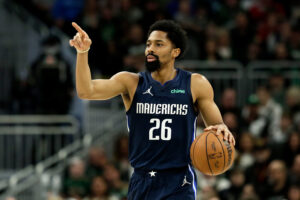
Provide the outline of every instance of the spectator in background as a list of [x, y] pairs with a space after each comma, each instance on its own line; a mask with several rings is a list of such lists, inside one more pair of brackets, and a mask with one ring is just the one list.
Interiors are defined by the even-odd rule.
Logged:
[[174, 15], [174, 20], [175, 20], [187, 31], [188, 37], [188, 44], [189, 48], [185, 54], [185, 59], [198, 59], [199, 57], [199, 49], [197, 43], [197, 38], [202, 29], [197, 23], [197, 18], [195, 18], [193, 9], [192, 4], [192, 2], [188, 0], [179, 0], [178, 3], [178, 10]]
[[300, 153], [298, 154], [294, 157], [293, 163], [290, 169], [291, 169], [290, 171], [290, 175], [289, 173], [290, 177], [291, 183], [296, 184], [294, 183], [299, 183], [300, 179]]
[[277, 43], [275, 46], [275, 48], [273, 56], [271, 56], [271, 59], [279, 61], [283, 61], [292, 60], [290, 56], [285, 43]]
[[278, 148], [278, 153], [285, 162], [288, 167], [291, 167], [297, 155], [300, 154], [300, 133], [295, 131], [292, 131], [289, 136], [288, 139], [283, 148]]
[[270, 92], [273, 99], [282, 106], [284, 106], [284, 102], [285, 90], [286, 90], [285, 85], [285, 79], [283, 75], [279, 72], [274, 72], [270, 77], [268, 81], [269, 87], [270, 85]]
[[65, 177], [63, 177], [61, 194], [63, 198], [71, 198], [80, 199], [84, 197], [89, 193], [89, 189], [90, 185], [88, 178], [85, 175], [85, 163], [79, 158], [76, 157], [71, 160], [67, 173]]
[[224, 3], [222, 3], [217, 13], [217, 17], [216, 18], [217, 24], [227, 28], [232, 28], [234, 24], [234, 19], [237, 14], [241, 11], [241, 6], [240, 8], [239, 0], [225, 0]]
[[232, 59], [232, 51], [230, 37], [229, 32], [225, 29], [220, 29], [218, 33], [217, 46], [217, 50], [218, 54], [222, 60], [228, 60]]
[[125, 55], [123, 59], [124, 63], [124, 64], [129, 71], [137, 72], [142, 71], [143, 67], [144, 69], [145, 55], [144, 57], [145, 43], [144, 32], [140, 24], [133, 24], [128, 31], [128, 41], [123, 45], [125, 50]]
[[[32, 0], [33, 6], [30, 6], [31, 8], [39, 19], [42, 19], [49, 27], [53, 22], [53, 20], [51, 16], [51, 12], [54, 2], [53, 0]], [[28, 4], [27, 0], [24, 4]]]
[[[122, 53], [119, 50], [120, 48], [116, 41], [112, 40], [107, 43], [107, 54], [109, 55], [104, 58], [103, 59], [103, 63], [99, 64], [104, 67], [101, 68], [101, 72], [103, 76], [104, 77], [110, 77], [116, 73], [120, 71], [122, 71], [123, 67]], [[98, 54], [97, 51], [96, 54]]]
[[73, 35], [73, 30], [70, 24], [73, 21], [77, 21], [79, 18], [82, 11], [84, 7], [84, 0], [56, 0], [52, 8], [52, 16], [54, 20], [55, 25], [60, 28], [66, 33], [71, 36]]
[[118, 26], [119, 20], [114, 14], [112, 8], [107, 5], [104, 6], [100, 8], [101, 17], [99, 22], [100, 30], [102, 31], [98, 32], [101, 34], [97, 36], [100, 37], [102, 41], [106, 44], [110, 41], [117, 38], [118, 34]]
[[130, 0], [121, 0], [121, 8], [119, 14], [121, 19], [126, 20], [129, 22], [127, 23], [134, 24], [139, 23], [143, 18], [144, 16], [143, 11], [134, 1]]
[[54, 2], [54, 0], [29, 0], [25, 1], [21, 0], [12, 0], [16, 2], [17, 2], [27, 9], [36, 17], [43, 21], [49, 26], [51, 26], [53, 23], [52, 15], [51, 14], [51, 10], [53, 6]]
[[12, 104], [11, 105], [12, 113], [25, 114], [31, 114], [36, 112], [37, 102], [37, 100], [38, 99], [34, 98], [37, 92], [33, 90], [31, 81], [27, 78], [23, 78], [19, 77], [21, 78], [15, 78], [12, 85], [12, 101], [11, 99]]
[[259, 116], [258, 111], [259, 100], [256, 94], [253, 94], [249, 96], [247, 100], [247, 104], [243, 107], [242, 112], [243, 126], [248, 128], [258, 117]]
[[128, 189], [128, 185], [127, 183], [122, 181], [120, 177], [120, 173], [117, 169], [113, 164], [107, 164], [104, 169], [104, 177], [108, 184], [109, 188], [109, 193], [116, 198], [119, 199], [125, 198], [127, 195]]
[[197, 30], [197, 34], [202, 33], [204, 31], [209, 20], [208, 13], [209, 12], [207, 8], [208, 7], [204, 7], [206, 6], [199, 4], [201, 5], [198, 5], [196, 9], [194, 18], [195, 22], [195, 23], [197, 27], [196, 32]]
[[246, 58], [247, 56], [245, 64], [247, 64], [253, 61], [257, 61], [262, 59], [263, 58], [261, 46], [258, 44], [254, 42], [252, 42], [252, 44], [251, 42], [247, 48], [247, 53]]
[[235, 114], [236, 116], [240, 117], [241, 113], [241, 112], [237, 104], [236, 90], [235, 90], [232, 88], [226, 88], [223, 92], [222, 94], [220, 108], [221, 113], [224, 114], [227, 112], [231, 112]]
[[280, 142], [281, 137], [279, 129], [280, 125], [280, 121], [282, 114], [282, 109], [279, 104], [276, 103], [271, 97], [269, 90], [266, 86], [260, 86], [257, 90], [257, 95], [259, 99], [259, 106], [258, 115], [259, 113], [258, 119], [257, 119], [251, 123], [249, 128], [250, 132], [254, 134], [257, 137], [259, 137], [267, 139], [269, 143], [276, 142]]
[[116, 167], [117, 167], [120, 172], [121, 180], [127, 182], [128, 182], [131, 175], [131, 166], [128, 160], [129, 156], [129, 142], [128, 137], [127, 135], [123, 135], [119, 137], [118, 137], [116, 141], [115, 140], [114, 150], [114, 154], [115, 158], [114, 162]]
[[282, 199], [287, 198], [289, 183], [286, 166], [284, 162], [280, 160], [274, 160], [269, 164], [268, 171], [268, 178], [265, 186], [265, 190], [264, 192], [260, 194], [263, 199]]
[[155, 0], [144, 0], [146, 1], [142, 1], [142, 7], [144, 15], [144, 16], [141, 22], [140, 23], [142, 24], [143, 28], [143, 30], [147, 30], [154, 22], [161, 19], [165, 19], [169, 18], [167, 13], [163, 11], [160, 5], [160, 2]]
[[280, 147], [280, 145], [286, 143], [289, 137], [293, 130], [293, 125], [291, 117], [288, 113], [284, 113], [281, 118], [280, 123], [280, 134], [277, 136], [281, 137], [277, 139], [279, 140], [280, 139], [281, 141], [277, 143]]
[[243, 190], [240, 196], [240, 199], [238, 200], [259, 200], [259, 198], [257, 194], [253, 185], [251, 184], [246, 184], [243, 188]]
[[230, 188], [227, 189], [220, 192], [220, 195], [221, 199], [232, 200], [239, 200], [242, 193], [245, 182], [245, 176], [243, 172], [239, 169], [232, 169], [230, 172], [230, 180], [231, 184]]
[[202, 27], [199, 27], [197, 23], [197, 19], [194, 14], [196, 9], [194, 8], [193, 7], [193, 2], [188, 0], [179, 0], [178, 5], [178, 10], [175, 14], [174, 16], [174, 20], [176, 21], [186, 30], [188, 34], [194, 36], [198, 34], [202, 29]]
[[206, 187], [202, 189], [201, 192], [201, 199], [204, 200], [220, 200], [218, 193], [213, 187]]
[[208, 199], [214, 196], [218, 196], [218, 193], [229, 188], [231, 183], [230, 182], [227, 178], [221, 175], [219, 176], [209, 176], [199, 172], [200, 171], [196, 171], [197, 178], [198, 182], [197, 184], [199, 188], [200, 192], [199, 191], [198, 195], [201, 200], [204, 199]]
[[238, 137], [241, 126], [240, 128], [240, 122], [241, 112], [237, 104], [236, 99], [236, 91], [232, 88], [226, 88], [223, 92], [222, 94], [220, 108], [221, 114], [223, 115], [225, 123], [233, 133]]
[[253, 40], [253, 33], [252, 28], [249, 24], [249, 21], [246, 13], [242, 12], [240, 12], [236, 15], [235, 20], [235, 24], [230, 33], [231, 37], [233, 53], [233, 59], [237, 59], [245, 63], [247, 59], [246, 60], [247, 51], [249, 44], [251, 44]]
[[101, 34], [100, 22], [101, 20], [102, 14], [98, 0], [86, 0], [84, 6], [84, 7], [81, 18], [81, 23], [85, 30], [89, 32], [89, 36], [93, 41], [93, 46], [92, 48], [96, 51], [92, 51], [89, 55], [89, 64], [91, 69], [93, 69], [92, 71], [93, 75], [98, 76], [102, 73], [100, 67], [104, 65], [105, 65], [102, 61], [108, 57], [106, 49], [107, 49], [107, 45], [100, 36]]
[[290, 38], [292, 34], [292, 30], [291, 23], [289, 21], [285, 20], [284, 21], [280, 23], [278, 29], [279, 27], [277, 39], [277, 42], [279, 42], [283, 43], [288, 44], [288, 43], [290, 40]]
[[254, 150], [255, 141], [251, 133], [245, 132], [243, 132], [239, 137], [237, 149], [238, 149], [238, 155], [237, 160], [235, 161], [237, 166], [242, 170], [245, 170], [250, 167], [255, 163]]
[[14, 197], [8, 197], [4, 200], [18, 200]]
[[96, 147], [91, 147], [89, 150], [88, 154], [87, 163], [87, 168], [86, 173], [90, 181], [91, 180], [94, 178], [94, 177], [103, 175], [104, 170], [104, 166], [108, 163], [108, 159], [103, 149]]
[[214, 39], [210, 39], [205, 42], [205, 46], [204, 51], [201, 58], [202, 59], [209, 62], [215, 62], [221, 59], [221, 58], [217, 51], [217, 44], [215, 40]]
[[259, 194], [263, 193], [265, 189], [264, 184], [266, 184], [267, 180], [267, 172], [269, 163], [271, 159], [271, 153], [272, 155], [271, 149], [267, 146], [263, 140], [258, 140], [255, 145], [254, 153], [255, 159], [255, 163], [251, 166], [249, 167], [245, 170], [246, 182], [249, 183], [253, 184], [258, 194]]
[[293, 122], [296, 126], [296, 128], [299, 128], [297, 125], [299, 126], [300, 122], [300, 88], [297, 86], [291, 86], [286, 92], [285, 99], [286, 105], [285, 110], [289, 113], [291, 114], [292, 120]]
[[182, 28], [183, 28], [188, 32], [193, 32], [195, 28], [196, 32], [198, 29], [198, 28], [194, 22], [193, 11], [192, 13], [191, 2], [188, 0], [179, 0], [179, 5], [178, 10], [175, 14], [174, 16], [174, 20], [181, 24]]
[[265, 20], [261, 21], [259, 25], [258, 24], [258, 28], [256, 36], [256, 40], [259, 41], [260, 44], [265, 47], [266, 52], [270, 55], [272, 55], [273, 51], [274, 50], [277, 43], [276, 39], [275, 37], [279, 26], [278, 23], [278, 17], [277, 13], [273, 12], [269, 12], [271, 13], [267, 13], [267, 16]]
[[288, 191], [288, 199], [291, 200], [299, 200], [300, 198], [300, 188], [299, 184], [294, 184], [292, 185], [291, 185]]
[[82, 25], [89, 33], [90, 37], [93, 41], [93, 48], [96, 50], [89, 54], [89, 64], [92, 69], [92, 73], [97, 77], [107, 77], [112, 75], [117, 72], [122, 70], [122, 56], [120, 51], [118, 51], [119, 48], [115, 40], [117, 37], [119, 28], [115, 27], [119, 20], [115, 17], [112, 9], [108, 6], [106, 2], [102, 8], [97, 0], [88, 0], [85, 2], [85, 6], [81, 20]]
[[110, 198], [108, 189], [109, 189], [107, 184], [103, 177], [99, 176], [97, 176], [92, 179], [91, 188], [91, 190], [90, 195], [86, 195], [89, 196], [83, 199], [84, 200], [112, 200], [114, 199]]
[[286, 12], [284, 9], [284, 8], [280, 2], [281, 1], [265, 0], [254, 0], [250, 6], [249, 5], [248, 10], [252, 20], [257, 24], [259, 21], [263, 21], [267, 16], [269, 11], [270, 12], [277, 13], [279, 17], [285, 16]]
[[292, 31], [291, 36], [290, 36], [288, 45], [290, 50], [290, 54], [293, 59], [296, 60], [300, 60], [300, 28], [299, 24], [296, 24], [292, 29]]
[[42, 53], [38, 59], [34, 62], [30, 70], [29, 77], [29, 81], [31, 85], [33, 91], [34, 97], [36, 100], [37, 112], [43, 114], [67, 114], [69, 111], [71, 103], [73, 96], [74, 88], [72, 78], [73, 77], [70, 66], [65, 60], [62, 56], [61, 51], [61, 44], [59, 38], [55, 36], [49, 36], [43, 41], [42, 46]]
[[205, 42], [209, 40], [216, 40], [216, 39], [218, 35], [218, 26], [216, 26], [216, 25], [213, 21], [209, 21], [209, 22], [206, 27], [205, 30], [204, 35], [201, 42], [202, 46], [204, 46]]

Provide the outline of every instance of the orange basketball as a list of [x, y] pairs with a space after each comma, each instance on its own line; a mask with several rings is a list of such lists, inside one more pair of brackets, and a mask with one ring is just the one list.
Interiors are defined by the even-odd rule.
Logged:
[[223, 136], [221, 133], [219, 136], [215, 135], [214, 131], [208, 131], [203, 133], [196, 137], [191, 146], [190, 151], [190, 155], [192, 162], [193, 166], [201, 172], [207, 175], [218, 175], [223, 173], [230, 168], [233, 163], [235, 154], [235, 150], [233, 144], [223, 140]]

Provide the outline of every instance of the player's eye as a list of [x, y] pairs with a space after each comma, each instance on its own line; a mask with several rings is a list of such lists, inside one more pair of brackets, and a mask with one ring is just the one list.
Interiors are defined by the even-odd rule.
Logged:
[[148, 43], [147, 42], [146, 47], [150, 47], [150, 43]]
[[157, 47], [158, 45], [159, 47], [164, 45], [160, 43], [157, 43]]

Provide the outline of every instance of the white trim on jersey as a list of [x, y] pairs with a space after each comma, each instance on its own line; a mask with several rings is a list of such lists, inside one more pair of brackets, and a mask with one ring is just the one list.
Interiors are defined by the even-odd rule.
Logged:
[[193, 185], [193, 187], [195, 198], [195, 200], [196, 200], [197, 195], [197, 191], [196, 186], [195, 177], [193, 172], [190, 166], [191, 165], [188, 165], [189, 169], [190, 173], [191, 172], [193, 179], [192, 183], [193, 181], [192, 187]]
[[127, 114], [126, 116], [127, 124], [126, 122], [127, 126], [128, 133], [130, 133], [129, 125], [128, 116]]
[[194, 129], [193, 133], [194, 131], [193, 141], [194, 141], [196, 137], [197, 123], [197, 117], [195, 117], [194, 124]]

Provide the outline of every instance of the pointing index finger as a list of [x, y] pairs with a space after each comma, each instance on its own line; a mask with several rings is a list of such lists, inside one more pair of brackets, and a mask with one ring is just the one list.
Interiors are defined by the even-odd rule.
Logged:
[[85, 35], [85, 33], [82, 29], [77, 23], [73, 22], [72, 21], [72, 25], [81, 35]]

